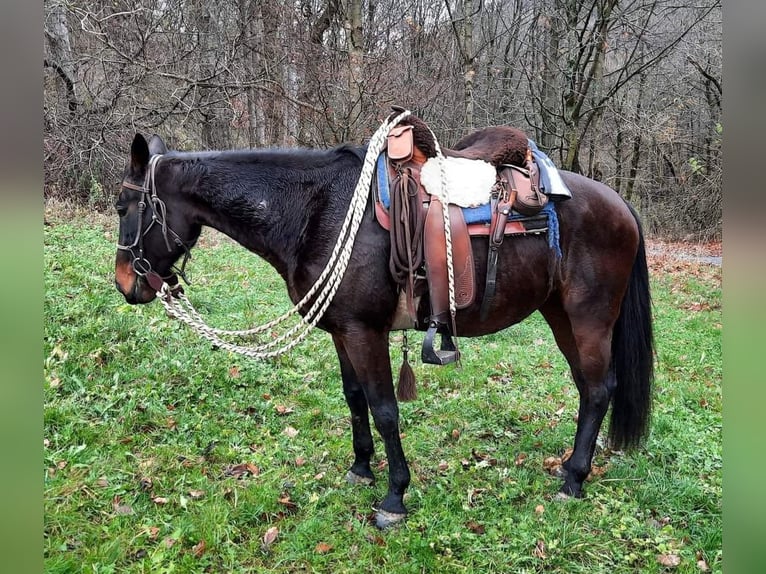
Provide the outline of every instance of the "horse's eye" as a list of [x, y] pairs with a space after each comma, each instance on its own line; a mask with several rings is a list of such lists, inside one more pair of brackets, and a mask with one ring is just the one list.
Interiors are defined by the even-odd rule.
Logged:
[[122, 217], [127, 213], [127, 208], [125, 205], [121, 204], [119, 202], [115, 204], [115, 208], [119, 216]]

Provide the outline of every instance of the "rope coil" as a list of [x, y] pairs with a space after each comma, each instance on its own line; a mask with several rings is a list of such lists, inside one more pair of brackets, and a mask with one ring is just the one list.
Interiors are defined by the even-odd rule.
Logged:
[[[252, 358], [260, 359], [276, 357], [290, 350], [304, 340], [322, 317], [336, 294], [349, 262], [355, 239], [367, 204], [368, 192], [375, 170], [376, 161], [385, 144], [388, 132], [412, 112], [405, 110], [390, 121], [384, 121], [370, 139], [360, 175], [338, 238], [325, 268], [304, 297], [289, 310], [277, 318], [262, 325], [246, 330], [226, 330], [208, 326], [203, 319], [183, 293], [173, 293], [172, 287], [164, 282], [157, 294], [168, 314], [182, 321], [216, 346]], [[238, 345], [224, 340], [224, 336], [250, 337], [274, 328], [300, 312], [314, 295], [318, 296], [296, 325], [283, 334], [270, 341], [249, 346]], [[453, 280], [450, 272], [450, 291], [451, 309], [454, 298]]]

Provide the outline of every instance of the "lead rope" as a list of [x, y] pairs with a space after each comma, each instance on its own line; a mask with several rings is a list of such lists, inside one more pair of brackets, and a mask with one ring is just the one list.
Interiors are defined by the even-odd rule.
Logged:
[[[357, 232], [364, 213], [377, 158], [384, 146], [389, 131], [412, 112], [404, 111], [391, 121], [384, 121], [370, 139], [359, 179], [350, 203], [348, 211], [332, 253], [324, 270], [304, 297], [289, 310], [279, 317], [267, 323], [250, 329], [237, 331], [218, 329], [207, 325], [183, 292], [174, 291], [165, 281], [157, 294], [168, 314], [180, 320], [195, 330], [203, 337], [220, 348], [256, 359], [271, 358], [287, 352], [305, 339], [321, 318], [337, 292], [347, 267]], [[259, 343], [252, 347], [239, 345], [223, 340], [220, 336], [231, 336], [248, 337], [272, 329], [300, 311], [317, 292], [320, 292], [304, 317], [300, 317], [299, 323], [280, 336], [266, 343]]]

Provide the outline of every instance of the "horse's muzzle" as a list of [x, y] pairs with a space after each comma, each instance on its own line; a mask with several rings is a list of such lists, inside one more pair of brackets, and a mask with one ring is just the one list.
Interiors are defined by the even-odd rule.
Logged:
[[155, 299], [156, 295], [156, 291], [146, 282], [144, 278], [138, 275], [133, 268], [130, 262], [120, 257], [118, 253], [115, 270], [115, 286], [129, 304], [141, 304], [148, 303]]

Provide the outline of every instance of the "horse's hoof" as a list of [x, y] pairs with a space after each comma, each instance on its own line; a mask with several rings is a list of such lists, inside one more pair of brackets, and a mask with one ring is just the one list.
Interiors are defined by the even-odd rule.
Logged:
[[349, 484], [354, 485], [360, 485], [369, 486], [374, 484], [374, 478], [370, 477], [365, 477], [357, 474], [349, 470], [346, 475], [346, 480]]
[[383, 510], [375, 510], [375, 522], [377, 527], [382, 530], [392, 527], [401, 522], [406, 518], [406, 514], [400, 513], [394, 513]]

